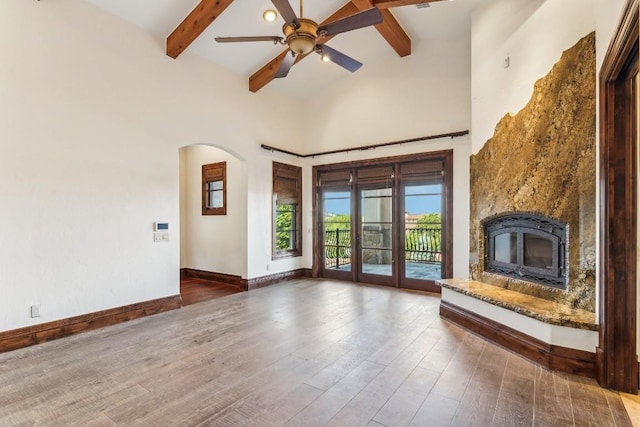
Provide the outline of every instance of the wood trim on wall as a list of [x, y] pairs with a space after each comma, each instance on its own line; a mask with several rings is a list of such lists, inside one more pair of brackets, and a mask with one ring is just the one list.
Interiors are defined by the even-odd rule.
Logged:
[[236, 286], [242, 291], [246, 291], [260, 288], [275, 284], [280, 282], [304, 277], [308, 278], [312, 278], [312, 270], [304, 268], [257, 277], [249, 279], [245, 279], [240, 276], [231, 275], [227, 274], [187, 268], [181, 268], [181, 278], [186, 278], [191, 277], [223, 283]]
[[142, 302], [73, 317], [8, 331], [0, 332], [0, 353], [34, 345], [112, 325], [143, 317], [153, 315], [182, 307], [180, 295], [175, 295], [169, 297]]
[[458, 325], [491, 341], [547, 368], [556, 371], [564, 372], [592, 378], [595, 378], [595, 354], [588, 352], [549, 344], [497, 322], [445, 301], [441, 301], [440, 308], [440, 315]]
[[302, 278], [308, 278], [312, 277], [311, 269], [302, 268], [300, 269], [263, 276], [246, 280], [246, 285], [245, 290], [252, 290], [272, 285], [280, 282]]
[[200, 270], [196, 269], [186, 268], [181, 268], [180, 278], [187, 278], [191, 277], [206, 280], [214, 281], [226, 284], [237, 286], [242, 290], [244, 290], [246, 283], [246, 279], [244, 279], [240, 276], [214, 272]]
[[600, 326], [599, 345], [596, 351], [597, 359], [597, 379], [601, 386], [633, 394], [637, 393], [640, 384], [636, 346], [636, 331], [637, 313], [636, 300], [637, 278], [637, 181], [638, 167], [636, 163], [637, 149], [637, 121], [636, 98], [638, 91], [633, 82], [633, 76], [638, 70], [638, 0], [628, 0], [621, 21], [607, 51], [600, 73], [600, 176], [599, 180], [600, 196], [600, 299], [599, 312]]

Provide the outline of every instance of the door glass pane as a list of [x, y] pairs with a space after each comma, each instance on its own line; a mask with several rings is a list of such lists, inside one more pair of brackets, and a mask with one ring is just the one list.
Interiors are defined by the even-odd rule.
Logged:
[[351, 196], [349, 191], [324, 191], [323, 197], [324, 239], [324, 268], [346, 271], [351, 271], [351, 217], [350, 213], [351, 205]]
[[523, 234], [524, 240], [523, 250], [524, 260], [524, 265], [527, 266], [551, 270], [553, 267], [553, 242], [549, 239], [548, 239], [528, 233]]
[[392, 276], [392, 188], [361, 190], [361, 203], [362, 227], [360, 231], [362, 247], [361, 257], [362, 263], [362, 273], [388, 276]]
[[513, 232], [508, 233], [504, 233], [494, 236], [494, 260], [500, 262], [514, 264], [518, 264], [517, 255], [517, 233]]
[[436, 280], [441, 278], [441, 239], [442, 223], [441, 218], [442, 184], [423, 185], [419, 184], [404, 185], [404, 212], [405, 235], [404, 239], [405, 278]]

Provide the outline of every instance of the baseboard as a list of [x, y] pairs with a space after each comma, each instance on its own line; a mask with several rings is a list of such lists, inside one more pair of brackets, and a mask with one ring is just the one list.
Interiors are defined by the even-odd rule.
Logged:
[[180, 268], [180, 275], [181, 279], [185, 279], [190, 277], [213, 281], [238, 286], [240, 290], [246, 291], [260, 288], [275, 284], [280, 282], [304, 277], [308, 278], [312, 278], [312, 270], [304, 268], [258, 277], [250, 279], [245, 279], [240, 276], [231, 275], [227, 274], [187, 268]]
[[292, 270], [290, 271], [277, 273], [265, 276], [249, 279], [247, 281], [245, 290], [251, 290], [261, 288], [287, 280], [291, 280], [304, 277], [308, 278], [312, 277], [312, 269], [301, 268], [301, 269]]
[[0, 332], [0, 353], [34, 345], [77, 334], [147, 316], [179, 308], [182, 306], [180, 295], [147, 301], [87, 314], [8, 331]]
[[181, 279], [185, 279], [190, 277], [214, 281], [231, 285], [238, 286], [242, 290], [244, 290], [246, 286], [246, 279], [244, 279], [240, 276], [227, 274], [223, 273], [212, 272], [188, 268], [181, 268], [180, 273]]
[[595, 378], [596, 372], [595, 353], [548, 344], [521, 332], [445, 301], [441, 301], [440, 308], [440, 315], [456, 324], [551, 370], [574, 374], [591, 378]]

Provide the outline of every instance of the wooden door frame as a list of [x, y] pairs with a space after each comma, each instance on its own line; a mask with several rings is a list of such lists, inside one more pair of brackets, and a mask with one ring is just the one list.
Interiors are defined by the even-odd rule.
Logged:
[[636, 160], [637, 131], [636, 90], [632, 77], [638, 68], [638, 0], [628, 0], [619, 26], [606, 54], [600, 73], [600, 115], [599, 119], [600, 139], [600, 175], [599, 179], [600, 197], [600, 258], [599, 345], [596, 350], [598, 382], [604, 387], [635, 394], [639, 387], [639, 369], [636, 348], [637, 230], [637, 184], [638, 166]]
[[[313, 195], [312, 206], [313, 222], [313, 255], [312, 278], [321, 277], [322, 254], [320, 250], [319, 233], [323, 219], [321, 209], [321, 187], [319, 181], [319, 176], [321, 172], [340, 169], [353, 168], [376, 165], [393, 164], [423, 160], [442, 159], [444, 172], [443, 181], [443, 190], [442, 241], [442, 251], [448, 255], [444, 257], [441, 265], [443, 278], [449, 278], [453, 276], [453, 149], [436, 151], [355, 161], [348, 162], [313, 166], [312, 171]], [[429, 286], [428, 291], [440, 293], [440, 286]], [[394, 179], [394, 191], [398, 190], [398, 182]], [[355, 199], [352, 195], [352, 212], [354, 209]], [[394, 206], [394, 211], [397, 211], [397, 206]]]

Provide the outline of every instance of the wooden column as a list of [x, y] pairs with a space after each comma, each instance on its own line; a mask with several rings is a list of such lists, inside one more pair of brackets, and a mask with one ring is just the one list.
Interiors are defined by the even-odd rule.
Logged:
[[597, 378], [601, 386], [634, 394], [639, 390], [639, 378], [636, 345], [637, 299], [637, 231], [638, 215], [637, 178], [638, 174], [637, 155], [638, 126], [636, 100], [639, 92], [634, 79], [638, 71], [638, 0], [628, 0], [619, 28], [610, 45], [600, 72], [600, 260], [600, 336], [597, 351]]

